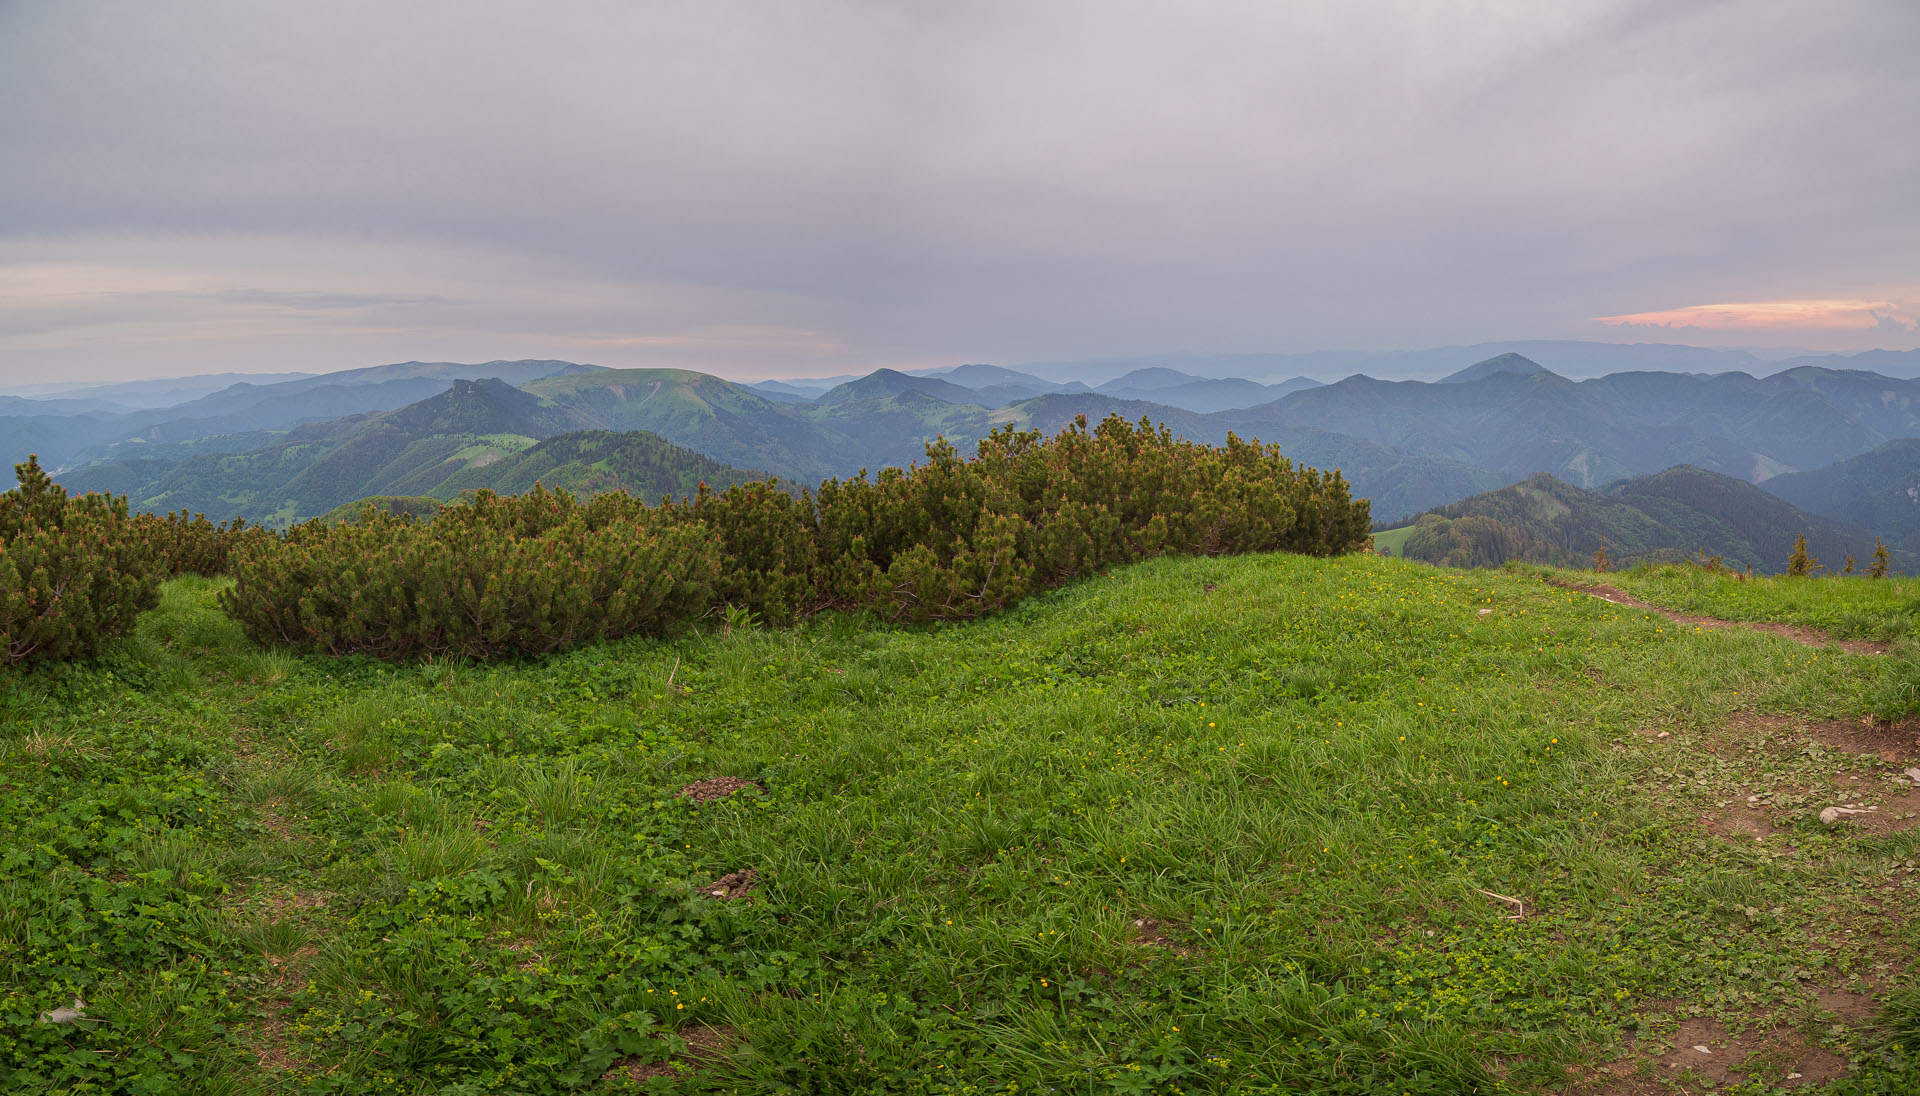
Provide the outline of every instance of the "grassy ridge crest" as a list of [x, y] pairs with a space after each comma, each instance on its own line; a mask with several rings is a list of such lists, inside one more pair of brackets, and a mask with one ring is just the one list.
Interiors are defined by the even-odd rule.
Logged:
[[[994, 618], [926, 630], [831, 614], [783, 630], [719, 625], [668, 640], [634, 637], [526, 664], [389, 664], [261, 652], [214, 606], [222, 583], [186, 577], [99, 661], [16, 673], [0, 698], [0, 985], [0, 1086], [12, 1091], [362, 1092], [367, 1091], [989, 1092], [1548, 1093], [1610, 1061], [1687, 1081], [1656, 1059], [1686, 1021], [1749, 1092], [1768, 1092], [1817, 1051], [1852, 1064], [1828, 1093], [1912, 1092], [1904, 1040], [1920, 1033], [1897, 993], [1912, 953], [1913, 831], [1820, 824], [1836, 778], [1857, 802], [1898, 803], [1897, 763], [1819, 744], [1818, 727], [1903, 712], [1913, 650], [1860, 659], [1754, 632], [1696, 632], [1513, 572], [1458, 573], [1367, 556], [1155, 559], [1030, 598]], [[1746, 598], [1790, 588], [1852, 595], [1865, 583], [1744, 584]], [[1743, 810], [1768, 821], [1763, 840], [1721, 828]], [[83, 1023], [38, 1022], [80, 999]]]

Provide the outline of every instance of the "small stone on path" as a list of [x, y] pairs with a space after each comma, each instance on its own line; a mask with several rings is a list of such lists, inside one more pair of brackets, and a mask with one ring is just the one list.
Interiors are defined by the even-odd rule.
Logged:
[[1822, 823], [1829, 825], [1833, 825], [1855, 814], [1864, 812], [1855, 808], [1833, 806], [1823, 809], [1820, 813], [1819, 818]]

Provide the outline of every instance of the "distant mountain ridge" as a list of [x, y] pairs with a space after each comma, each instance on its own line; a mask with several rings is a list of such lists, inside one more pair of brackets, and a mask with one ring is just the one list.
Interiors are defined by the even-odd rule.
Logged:
[[[1343, 470], [1357, 495], [1373, 499], [1375, 519], [1389, 522], [1544, 471], [1586, 489], [1685, 463], [1753, 482], [1834, 464], [1898, 438], [1920, 435], [1920, 382], [1799, 364], [1762, 379], [1748, 374], [1621, 373], [1575, 382], [1523, 355], [1477, 361], [1444, 382], [1386, 381], [1363, 377], [1302, 387], [1249, 407], [1177, 406], [1183, 395], [1253, 382], [1208, 380], [1163, 365], [1112, 378], [1098, 392], [1076, 383], [1031, 396], [1032, 376], [997, 366], [963, 365], [936, 375], [879, 370], [806, 398], [684, 370], [608, 370], [549, 361], [464, 366], [412, 362], [324, 377], [264, 386], [236, 385], [177, 408], [125, 416], [0, 416], [0, 442], [51, 432], [80, 467], [62, 470], [61, 481], [129, 493], [138, 504], [287, 519], [370, 494], [424, 495], [462, 468], [502, 463], [553, 436], [584, 431], [645, 431], [732, 469], [757, 469], [801, 485], [919, 460], [927, 443], [943, 436], [965, 451], [998, 425], [1054, 431], [1077, 416], [1147, 418], [1195, 440], [1218, 444], [1231, 434], [1278, 444], [1296, 462]], [[486, 368], [534, 379], [463, 385], [454, 399], [434, 402], [456, 385], [446, 374]], [[115, 440], [85, 448], [74, 444], [102, 431]]]
[[1920, 434], [1920, 383], [1864, 373], [1801, 367], [1763, 379], [1736, 373], [1708, 377], [1667, 373], [1625, 373], [1576, 382], [1546, 371], [1525, 374], [1497, 371], [1475, 380], [1440, 383], [1353, 378], [1289, 395], [1276, 403], [1232, 413], [1251, 423], [1308, 424], [1402, 449], [1449, 457], [1496, 471], [1511, 481], [1540, 469], [1587, 487], [1685, 462], [1755, 482], [1792, 470], [1818, 467], [1872, 448], [1893, 437]]
[[[132, 450], [156, 443], [175, 443], [247, 431], [281, 429], [360, 413], [397, 409], [447, 389], [457, 379], [496, 377], [514, 385], [547, 376], [593, 372], [600, 368], [567, 362], [530, 360], [479, 364], [408, 362], [258, 384], [245, 379], [170, 406], [103, 415], [23, 414], [0, 416], [0, 452], [38, 453], [46, 466], [53, 469], [130, 455]], [[142, 385], [163, 386], [169, 382], [137, 382]]]
[[1753, 351], [1655, 343], [1620, 343], [1579, 340], [1512, 340], [1397, 351], [1320, 351], [1273, 353], [1163, 353], [1154, 355], [1013, 363], [1014, 369], [1056, 381], [1077, 379], [1096, 385], [1143, 366], [1161, 366], [1208, 377], [1237, 376], [1268, 382], [1299, 375], [1339, 379], [1361, 373], [1382, 380], [1433, 380], [1506, 353], [1521, 354], [1549, 370], [1571, 378], [1591, 378], [1619, 372], [1663, 372], [1711, 374], [1742, 371], [1759, 377], [1803, 365], [1834, 369], [1868, 370], [1901, 379], [1920, 378], [1920, 349], [1899, 351], [1877, 350], [1851, 355]]
[[158, 511], [184, 509], [220, 519], [235, 516], [282, 526], [369, 496], [449, 498], [482, 487], [519, 492], [539, 481], [589, 493], [620, 488], [648, 496], [686, 493], [703, 480], [717, 486], [763, 477], [641, 433], [577, 433], [573, 417], [534, 396], [497, 380], [453, 381], [448, 391], [391, 412], [365, 414], [297, 428], [263, 446], [245, 452], [197, 454], [173, 462], [142, 460], [97, 465], [60, 477], [70, 491], [107, 490], [127, 494], [134, 508]]
[[[1404, 543], [1406, 557], [1451, 566], [1492, 566], [1514, 560], [1565, 565], [1587, 566], [1603, 545], [1616, 565], [1717, 555], [1729, 566], [1769, 573], [1783, 571], [1797, 537], [1805, 534], [1810, 552], [1838, 571], [1849, 554], [1863, 565], [1875, 546], [1872, 534], [1804, 512], [1743, 481], [1689, 466], [1676, 466], [1655, 474], [1622, 480], [1601, 491], [1586, 491], [1541, 472], [1518, 483], [1442, 506], [1420, 516]], [[1901, 552], [1901, 562], [1911, 565], [1911, 553]]]
[[1778, 476], [1764, 483], [1765, 490], [1804, 510], [1867, 529], [1890, 539], [1920, 545], [1920, 438], [1898, 438], [1865, 453], [1822, 468]]
[[1509, 352], [1474, 364], [1440, 379], [1439, 383], [1460, 383], [1477, 380], [1500, 373], [1527, 375], [1552, 372], [1521, 354]]

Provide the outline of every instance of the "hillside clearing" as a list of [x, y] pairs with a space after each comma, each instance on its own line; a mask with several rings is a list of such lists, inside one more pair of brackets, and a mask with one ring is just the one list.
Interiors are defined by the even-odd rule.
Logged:
[[[1364, 556], [1328, 560], [1278, 556], [1154, 561], [1029, 599], [996, 618], [915, 630], [830, 615], [787, 631], [734, 627], [588, 648], [538, 663], [394, 665], [257, 652], [212, 605], [218, 583], [179, 579], [137, 631], [94, 663], [10, 675], [0, 706], [0, 827], [5, 829], [0, 971], [8, 994], [0, 1077], [8, 1091], [292, 1092], [843, 1091], [900, 1092], [1664, 1092], [1746, 1081], [1746, 1091], [1912, 1091], [1875, 1017], [1910, 1028], [1916, 823], [1913, 640], [1884, 633], [1890, 657], [1862, 658], [1743, 629], [1697, 630], [1508, 572], [1451, 572]], [[1734, 590], [1756, 614], [1777, 589], [1778, 618], [1820, 624], [1819, 598], [1895, 597], [1826, 581]], [[1660, 605], [1647, 586], [1672, 579], [1608, 576]], [[39, 1022], [80, 998], [83, 1020]]]

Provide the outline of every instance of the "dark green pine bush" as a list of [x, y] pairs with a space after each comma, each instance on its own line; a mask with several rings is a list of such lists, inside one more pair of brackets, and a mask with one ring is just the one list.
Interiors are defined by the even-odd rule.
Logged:
[[156, 548], [130, 516], [125, 498], [94, 493], [71, 498], [32, 458], [15, 467], [18, 486], [0, 497], [0, 666], [95, 655], [106, 641], [131, 629], [139, 613], [157, 604], [161, 570]]
[[163, 577], [170, 578], [187, 574], [217, 576], [229, 573], [231, 552], [236, 544], [246, 541], [272, 540], [275, 534], [263, 527], [250, 525], [240, 517], [216, 524], [202, 515], [182, 511], [165, 514], [142, 513], [133, 517], [143, 537], [151, 543], [158, 554]]
[[481, 658], [550, 651], [592, 640], [660, 629], [721, 609], [780, 624], [821, 608], [871, 609], [898, 620], [968, 619], [1087, 572], [1167, 553], [1218, 554], [1282, 550], [1325, 556], [1358, 550], [1369, 540], [1368, 503], [1351, 499], [1340, 474], [1295, 467], [1275, 449], [1231, 438], [1223, 449], [1175, 439], [1167, 430], [1114, 418], [1091, 429], [1082, 418], [1048, 441], [1035, 431], [996, 430], [967, 461], [943, 440], [928, 447], [926, 464], [822, 484], [817, 494], [794, 496], [772, 482], [744, 484], [651, 508], [625, 495], [602, 495], [587, 503], [544, 489], [509, 499], [485, 493], [426, 522], [369, 510], [355, 523], [306, 522], [280, 539], [245, 540], [230, 551], [236, 582], [222, 601], [255, 641], [304, 649], [399, 658], [444, 654]]
[[479, 659], [544, 653], [599, 639], [651, 631], [702, 613], [710, 606], [717, 559], [701, 529], [670, 511], [640, 509], [592, 528], [587, 507], [566, 493], [537, 489], [525, 495], [505, 498], [483, 490], [468, 504], [445, 508], [431, 523], [374, 511], [351, 523], [304, 522], [277, 542], [251, 542], [235, 547], [235, 585], [221, 593], [223, 606], [255, 641], [340, 654], [356, 652], [389, 659], [448, 654]]
[[1224, 449], [1176, 439], [1166, 429], [1110, 417], [1091, 431], [1082, 417], [1051, 440], [1006, 428], [981, 441], [977, 459], [963, 462], [944, 441], [928, 447], [928, 462], [907, 471], [887, 469], [876, 480], [828, 481], [817, 499], [822, 601], [914, 620], [965, 618], [992, 610], [1026, 593], [1072, 579], [1078, 574], [1164, 554], [1227, 554], [1280, 550], [1325, 556], [1357, 550], [1369, 539], [1368, 504], [1352, 500], [1340, 474], [1295, 467], [1275, 447], [1250, 444], [1230, 435]]

